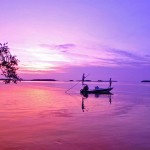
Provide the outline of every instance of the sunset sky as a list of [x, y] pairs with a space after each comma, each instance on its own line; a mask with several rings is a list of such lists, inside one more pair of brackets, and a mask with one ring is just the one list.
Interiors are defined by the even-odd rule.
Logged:
[[18, 73], [20, 77], [25, 79], [42, 78], [54, 78], [59, 80], [80, 79], [83, 73], [90, 74], [88, 78], [94, 80], [102, 79], [103, 80], [111, 78], [115, 80], [120, 81], [129, 81], [133, 80], [138, 81], [145, 79], [150, 79], [150, 0], [0, 0], [1, 11], [0, 16], [0, 43], [8, 42], [12, 54], [18, 56], [16, 57], [20, 60]]

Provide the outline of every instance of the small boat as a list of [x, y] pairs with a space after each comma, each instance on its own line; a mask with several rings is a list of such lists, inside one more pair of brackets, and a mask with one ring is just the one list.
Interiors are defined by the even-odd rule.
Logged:
[[83, 73], [82, 79], [82, 83], [83, 87], [80, 91], [80, 93], [84, 95], [91, 94], [110, 94], [110, 91], [114, 88], [111, 87], [112, 83], [112, 81], [110, 77], [109, 83], [110, 83], [108, 88], [100, 88], [97, 86], [96, 85], [95, 89], [92, 89], [90, 90], [87, 84], [84, 84], [84, 79], [86, 78], [84, 74]]
[[80, 90], [80, 93], [83, 94], [109, 94], [110, 92], [113, 88], [112, 87], [104, 88], [95, 87], [95, 89], [93, 89], [89, 90], [88, 86], [86, 84], [83, 88], [83, 89]]

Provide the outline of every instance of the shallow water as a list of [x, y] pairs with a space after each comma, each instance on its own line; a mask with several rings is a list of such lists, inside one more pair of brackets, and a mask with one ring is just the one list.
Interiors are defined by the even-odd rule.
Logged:
[[[69, 149], [74, 150], [144, 150], [150, 150], [150, 145], [149, 141], [150, 137], [150, 83], [118, 83], [120, 82], [113, 83], [114, 88], [112, 91], [113, 95], [89, 95], [87, 99], [78, 93], [81, 87], [79, 84], [72, 89], [66, 95], [65, 91], [71, 87], [76, 83], [62, 82], [21, 82], [16, 85], [12, 84], [7, 85], [0, 83], [1, 92], [0, 93], [1, 98], [0, 103], [0, 149], [3, 150], [54, 150], [65, 150]], [[94, 87], [97, 83], [89, 83], [90, 87]], [[101, 83], [101, 87], [105, 87], [107, 83]]]

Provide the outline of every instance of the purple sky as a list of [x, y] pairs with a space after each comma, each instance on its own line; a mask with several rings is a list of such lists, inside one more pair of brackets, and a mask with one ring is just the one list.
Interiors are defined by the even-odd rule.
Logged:
[[11, 53], [17, 56], [20, 61], [19, 68], [19, 76], [26, 79], [39, 78], [52, 78], [64, 80], [73, 79], [80, 79], [83, 73], [90, 74], [89, 79], [96, 80], [101, 79], [105, 80], [111, 77], [115, 80], [122, 81], [134, 80], [139, 81], [145, 79], [150, 79], [150, 33], [149, 35], [150, 27], [150, 1], [148, 0], [1, 0], [0, 26], [0, 43], [8, 42], [11, 49]]

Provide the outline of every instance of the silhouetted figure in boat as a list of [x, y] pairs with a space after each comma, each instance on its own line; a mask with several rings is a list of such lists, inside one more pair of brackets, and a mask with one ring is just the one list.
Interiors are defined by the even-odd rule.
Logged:
[[88, 84], [87, 86], [86, 84], [83, 88], [83, 92], [84, 90], [85, 92], [89, 90]]
[[95, 90], [99, 90], [100, 89], [99, 86], [95, 86]]
[[87, 98], [88, 96], [88, 92], [89, 88], [88, 85], [84, 85], [83, 89], [80, 90], [80, 92], [83, 96]]
[[82, 85], [84, 85], [85, 75], [83, 72], [82, 81]]

